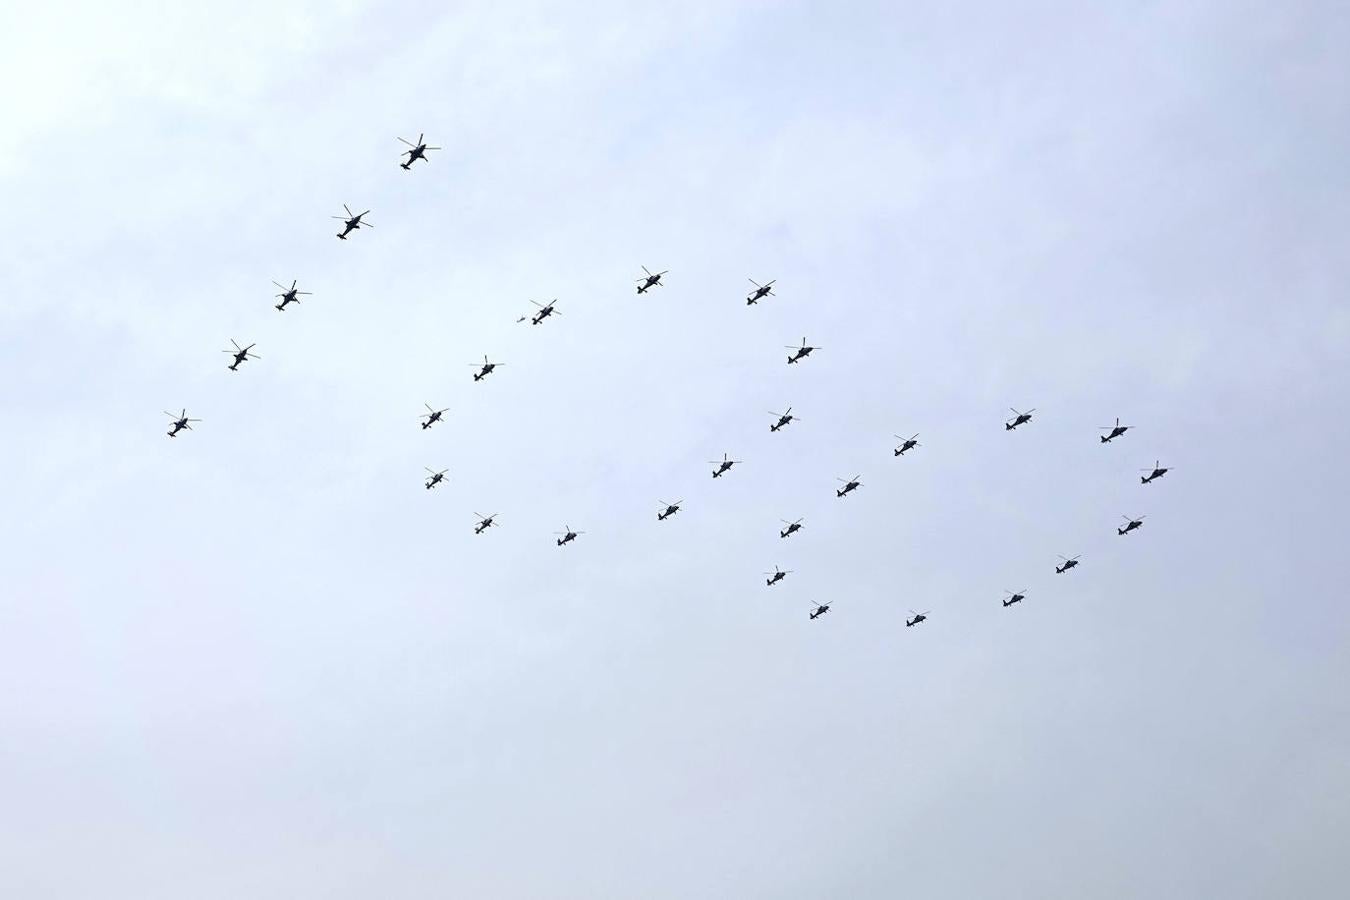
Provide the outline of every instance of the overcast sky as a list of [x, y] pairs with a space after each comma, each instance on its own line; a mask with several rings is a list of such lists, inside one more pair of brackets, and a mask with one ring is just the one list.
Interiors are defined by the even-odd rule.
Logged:
[[[1344, 897], [1350, 876], [1350, 613], [1347, 596], [1350, 207], [1350, 15], [1340, 3], [479, 3], [9, 3], [0, 13], [0, 469], [0, 895], [18, 898], [579, 898]], [[443, 150], [403, 172], [398, 140], [422, 133]], [[335, 241], [344, 202], [376, 226]], [[314, 293], [278, 314], [273, 279]], [[535, 327], [515, 320], [555, 296], [561, 315]], [[747, 308], [748, 279], [776, 279], [774, 297]], [[661, 288], [635, 295], [640, 266], [669, 271]], [[203, 419], [171, 441], [165, 409]], [[1104, 447], [1097, 429], [1118, 417], [1136, 428]], [[262, 356], [227, 372], [232, 337]], [[790, 368], [785, 347], [805, 338], [822, 349]], [[1006, 433], [1008, 407], [1037, 409], [1031, 425]], [[418, 429], [423, 402], [450, 409], [443, 424]], [[921, 447], [897, 460], [892, 435], [919, 432]], [[714, 482], [708, 462], [726, 453], [744, 463]], [[485, 355], [505, 365], [479, 384], [469, 364]], [[1144, 487], [1137, 471], [1158, 460], [1173, 471]], [[499, 527], [475, 536], [474, 513], [500, 513]], [[438, 490], [424, 490], [425, 467], [451, 470]], [[1147, 516], [1139, 532], [1119, 538], [1121, 515]], [[839, 500], [836, 478], [857, 475], [864, 486]], [[563, 549], [552, 534], [567, 525], [587, 533]], [[1056, 576], [1057, 555], [1083, 555], [1078, 569]], [[770, 409], [802, 417], [775, 435]], [[803, 532], [783, 541], [780, 520], [803, 518]], [[761, 573], [778, 565], [793, 573], [770, 589]], [[661, 500], [683, 509], [658, 524]]]

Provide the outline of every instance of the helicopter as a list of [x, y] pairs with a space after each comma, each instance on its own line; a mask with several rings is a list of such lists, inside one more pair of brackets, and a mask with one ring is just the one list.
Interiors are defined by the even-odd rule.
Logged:
[[250, 344], [248, 347], [242, 348], [232, 339], [230, 339], [235, 349], [231, 350], [226, 349], [222, 351], [234, 355], [234, 361], [227, 367], [232, 371], [237, 371], [238, 366], [249, 359], [261, 359], [255, 354], [250, 354], [251, 348], [257, 344]]
[[778, 421], [774, 424], [770, 426], [770, 431], [775, 433], [798, 418], [791, 414], [791, 406], [786, 411], [780, 414], [770, 411], [771, 415], [778, 416]]
[[658, 521], [663, 521], [667, 518], [674, 515], [679, 511], [682, 501], [678, 501], [673, 504], [668, 504], [664, 501], [660, 501], [665, 508], [662, 512], [658, 513]]
[[281, 302], [274, 307], [279, 311], [283, 311], [286, 305], [293, 302], [299, 303], [298, 297], [304, 295], [310, 295], [311, 292], [298, 291], [296, 288], [297, 281], [293, 280], [292, 286], [288, 289], [283, 285], [274, 281], [272, 283], [282, 289], [282, 293], [275, 295], [281, 299]]
[[766, 586], [771, 586], [784, 579], [786, 575], [791, 573], [793, 570], [781, 570], [776, 567], [773, 573], [768, 572], [762, 573], [771, 577], [766, 580]]
[[556, 541], [557, 546], [561, 547], [570, 542], [574, 541], [580, 534], [584, 534], [584, 531], [578, 532], [572, 531], [569, 526], [565, 526], [564, 532], [554, 532], [558, 535], [562, 535]]
[[398, 140], [413, 148], [401, 154], [410, 157], [406, 162], [401, 162], [400, 166], [406, 170], [410, 170], [411, 165], [419, 159], [429, 161], [425, 154], [428, 151], [442, 149], [439, 147], [428, 146], [424, 141], [424, 134], [420, 134], [417, 143], [415, 144], [399, 137]]
[[[485, 355], [483, 364], [481, 364], [481, 371], [472, 375], [475, 382], [480, 381], [485, 377], [490, 374], [499, 366], [504, 364], [489, 362], [487, 356]], [[479, 367], [479, 363], [472, 363], [470, 367]]]
[[851, 479], [847, 479], [838, 478], [837, 480], [844, 483], [844, 487], [836, 491], [837, 497], [841, 498], [847, 495], [861, 486], [861, 482], [858, 480], [859, 476], [855, 476]]
[[1078, 561], [1080, 557], [1067, 558], [1062, 556], [1058, 556], [1063, 561], [1062, 565], [1055, 567], [1056, 574], [1061, 574], [1079, 565]]
[[799, 519], [794, 522], [788, 522], [788, 520], [779, 520], [788, 526], [786, 529], [780, 532], [780, 538], [786, 538], [798, 531], [803, 527], [801, 523], [804, 519]]
[[178, 432], [184, 429], [191, 430], [190, 422], [197, 422], [201, 421], [200, 419], [188, 418], [185, 409], [181, 413], [176, 415], [167, 411], [164, 413], [173, 419], [172, 430], [167, 433], [170, 438], [175, 437]]
[[1014, 418], [1005, 423], [1005, 430], [1010, 431], [1027, 422], [1031, 421], [1034, 409], [1023, 412], [1012, 409], [1015, 414]]
[[530, 320], [533, 325], [538, 325], [547, 317], [554, 314], [560, 314], [555, 308], [556, 298], [546, 305], [540, 304], [534, 301], [529, 301], [539, 308], [539, 313], [520, 317], [516, 322], [519, 323]]
[[815, 619], [829, 611], [831, 604], [828, 603], [819, 605], [812, 603], [813, 609], [809, 616], [811, 620]]
[[1118, 534], [1123, 536], [1141, 527], [1145, 516], [1141, 516], [1136, 519], [1126, 516], [1121, 516], [1126, 520], [1127, 524], [1123, 527], [1118, 527]]
[[423, 430], [429, 429], [435, 423], [442, 420], [442, 414], [448, 410], [448, 408], [439, 410], [433, 409], [429, 404], [423, 403], [429, 411], [429, 414], [424, 414], [419, 418], [425, 418], [427, 421], [420, 423]]
[[916, 434], [909, 438], [902, 438], [898, 435], [894, 435], [896, 439], [902, 441], [902, 445], [893, 451], [895, 457], [902, 456], [908, 451], [919, 445]]
[[759, 284], [752, 279], [748, 279], [755, 286], [755, 290], [748, 295], [746, 301], [747, 305], [754, 305], [761, 299], [766, 296], [773, 294], [770, 286], [774, 283], [774, 279], [763, 285]]
[[1113, 426], [1103, 426], [1098, 430], [1109, 431], [1109, 434], [1099, 437], [1100, 442], [1104, 444], [1109, 443], [1116, 438], [1125, 434], [1125, 432], [1134, 426], [1122, 426], [1118, 417], [1117, 417]]
[[1026, 589], [1018, 592], [1005, 591], [1009, 596], [1002, 601], [1004, 608], [1008, 607], [1025, 599]]
[[640, 282], [637, 288], [637, 293], [642, 294], [654, 286], [660, 286], [660, 280], [663, 275], [667, 274], [668, 270], [653, 274], [645, 266], [641, 266], [646, 274], [645, 277], [640, 277], [635, 281]]
[[1156, 460], [1154, 466], [1151, 470], [1147, 468], [1139, 470], [1151, 473], [1146, 477], [1141, 477], [1141, 484], [1147, 484], [1164, 476], [1170, 470], [1159, 466], [1161, 465]]
[[786, 345], [786, 349], [792, 349], [795, 351], [794, 355], [788, 358], [788, 363], [792, 364], [807, 357], [814, 351], [821, 348], [807, 345], [804, 337], [801, 347], [796, 347], [792, 345]]
[[331, 218], [343, 220], [345, 224], [343, 232], [336, 235], [339, 239], [346, 240], [349, 233], [362, 227], [373, 228], [372, 224], [361, 221], [364, 215], [368, 214], [371, 210], [367, 210], [359, 214], [353, 214], [348, 206], [344, 203], [344, 210], [346, 210], [347, 216], [331, 216]]
[[442, 481], [448, 469], [435, 472], [428, 467], [424, 467], [431, 477], [425, 485], [426, 489], [430, 490]]
[[709, 461], [709, 464], [718, 465], [717, 469], [713, 471], [712, 475], [713, 479], [719, 477], [724, 473], [732, 468], [736, 464], [738, 464], [743, 461], [729, 459], [727, 454], [724, 453], [724, 459], [721, 461]]
[[474, 534], [480, 534], [485, 530], [493, 526], [495, 518], [499, 515], [495, 513], [491, 515], [487, 516], [475, 512], [474, 514], [479, 520], [474, 529]]
[[914, 618], [906, 620], [906, 627], [912, 627], [926, 620], [929, 611], [917, 613], [913, 610], [909, 610], [913, 617]]

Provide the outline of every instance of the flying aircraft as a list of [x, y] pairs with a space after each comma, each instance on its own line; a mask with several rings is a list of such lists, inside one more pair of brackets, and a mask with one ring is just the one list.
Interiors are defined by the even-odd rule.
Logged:
[[791, 349], [795, 351], [794, 355], [788, 358], [788, 363], [792, 364], [807, 357], [814, 351], [821, 348], [807, 345], [805, 337], [800, 348], [793, 345], [786, 345], [786, 349]]
[[491, 515], [487, 516], [475, 512], [474, 514], [479, 520], [474, 529], [474, 534], [480, 534], [485, 530], [493, 526], [495, 518], [499, 515], [495, 513]]
[[760, 285], [752, 279], [748, 279], [755, 286], [755, 290], [748, 295], [746, 301], [747, 305], [754, 305], [761, 299], [766, 296], [773, 294], [770, 286], [774, 283], [774, 279], [764, 285]]
[[425, 485], [426, 489], [430, 490], [442, 481], [448, 469], [435, 472], [428, 467], [424, 467], [431, 477]]
[[433, 409], [429, 404], [423, 403], [430, 412], [427, 414], [422, 414], [421, 418], [425, 418], [427, 421], [420, 423], [423, 430], [429, 429], [435, 423], [442, 420], [442, 414], [449, 409], [447, 408], [439, 410]]
[[1027, 422], [1031, 421], [1034, 409], [1023, 412], [1012, 409], [1015, 414], [1014, 418], [1005, 423], [1005, 429], [1010, 431]]
[[644, 266], [642, 266], [646, 275], [637, 279], [638, 284], [637, 293], [642, 294], [654, 286], [660, 286], [661, 282], [660, 280], [663, 275], [667, 274], [668, 270], [653, 274]]
[[914, 618], [906, 620], [906, 627], [912, 627], [926, 620], [928, 614], [928, 610], [917, 614], [914, 610], [909, 610], [913, 617]]
[[1160, 467], [1160, 462], [1155, 462], [1154, 466], [1151, 470], [1147, 468], [1139, 470], [1151, 473], [1146, 477], [1141, 477], [1141, 484], [1147, 484], [1164, 476], [1171, 469]]
[[[473, 375], [473, 380], [476, 382], [480, 381], [488, 375], [492, 373], [496, 368], [504, 364], [489, 362], [485, 354], [484, 362], [481, 366], [481, 371]], [[476, 368], [480, 367], [479, 363], [474, 363], [470, 366]]]
[[719, 477], [734, 466], [742, 461], [729, 459], [728, 455], [724, 453], [724, 459], [721, 461], [709, 461], [709, 464], [718, 466], [711, 475], [715, 478]]
[[424, 141], [424, 134], [420, 134], [416, 144], [408, 141], [400, 137], [398, 139], [413, 149], [404, 152], [401, 156], [409, 156], [408, 160], [400, 163], [400, 166], [406, 170], [410, 170], [411, 165], [419, 159], [429, 161], [425, 154], [429, 151], [439, 150], [443, 148], [438, 147], [428, 146]]
[[570, 530], [570, 526], [565, 526], [565, 530], [561, 532], [555, 532], [556, 535], [560, 535], [556, 542], [559, 547], [563, 546], [568, 543], [574, 541], [580, 534], [584, 534], [584, 531], [578, 532]]
[[261, 359], [258, 355], [249, 353], [255, 344], [251, 344], [246, 347], [242, 348], [232, 339], [230, 339], [235, 349], [231, 350], [227, 349], [222, 351], [234, 355], [234, 361], [227, 367], [232, 371], [237, 371], [238, 366], [249, 359]]
[[813, 620], [826, 613], [829, 611], [831, 604], [826, 604], [818, 605], [812, 603], [813, 610], [808, 617]]
[[331, 216], [331, 218], [343, 220], [345, 224], [343, 232], [337, 234], [338, 239], [346, 240], [349, 233], [362, 227], [373, 228], [373, 225], [367, 222], [363, 222], [362, 219], [370, 210], [354, 215], [346, 204], [344, 204], [344, 209], [347, 213], [346, 217], [340, 216]]
[[851, 479], [847, 479], [837, 478], [837, 480], [844, 484], [843, 489], [837, 489], [836, 495], [841, 498], [847, 495], [861, 486], [861, 482], [858, 480], [859, 476], [855, 476]]
[[771, 573], [767, 572], [763, 573], [771, 578], [766, 579], [766, 585], [771, 586], [784, 579], [786, 575], [791, 573], [793, 570], [780, 570], [775, 565], [775, 571]]
[[1125, 434], [1132, 426], [1122, 426], [1117, 416], [1114, 426], [1103, 426], [1098, 430], [1109, 431], [1109, 434], [1099, 437], [1101, 443], [1105, 444], [1110, 442], [1116, 438]]
[[1021, 591], [1017, 592], [1005, 591], [1009, 596], [1002, 601], [1003, 606], [1006, 608], [1025, 599], [1026, 592], [1025, 588]]
[[185, 408], [181, 413], [176, 415], [167, 411], [164, 413], [173, 419], [172, 430], [167, 433], [170, 438], [175, 437], [178, 432], [184, 429], [191, 430], [190, 422], [198, 422], [202, 420], [187, 417]]
[[776, 432], [798, 418], [791, 414], [791, 406], [786, 411], [780, 414], [770, 411], [771, 415], [778, 416], [778, 421], [770, 427], [770, 432]]
[[667, 518], [675, 514], [679, 511], [682, 501], [678, 501], [672, 504], [668, 504], [664, 501], [660, 501], [665, 508], [662, 512], [658, 513], [658, 521], [663, 521]]
[[538, 313], [520, 317], [517, 321], [518, 324], [529, 319], [534, 326], [540, 324], [543, 320], [551, 315], [560, 314], [555, 308], [556, 298], [546, 305], [538, 303], [534, 301], [529, 301], [534, 305], [540, 308]]
[[1141, 527], [1145, 516], [1141, 516], [1136, 519], [1126, 516], [1121, 517], [1126, 520], [1127, 524], [1122, 528], [1118, 526], [1118, 534], [1122, 536], [1127, 534]]
[[288, 289], [283, 285], [274, 281], [272, 283], [282, 289], [282, 293], [275, 295], [281, 299], [281, 303], [277, 304], [275, 308], [280, 311], [284, 311], [286, 305], [293, 302], [299, 303], [298, 296], [311, 295], [311, 292], [298, 291], [296, 288], [297, 280], [293, 280], [292, 286]]
[[780, 532], [780, 538], [786, 538], [798, 531], [803, 527], [801, 523], [804, 519], [799, 519], [794, 522], [788, 522], [788, 520], [779, 520], [788, 526], [786, 529]]
[[1062, 565], [1055, 567], [1056, 574], [1061, 574], [1079, 565], [1078, 561], [1080, 557], [1067, 558], [1062, 556], [1058, 556], [1063, 561]]
[[894, 456], [902, 456], [908, 451], [919, 445], [916, 434], [909, 438], [903, 438], [899, 435], [895, 435], [896, 439], [902, 441], [902, 445], [894, 450]]

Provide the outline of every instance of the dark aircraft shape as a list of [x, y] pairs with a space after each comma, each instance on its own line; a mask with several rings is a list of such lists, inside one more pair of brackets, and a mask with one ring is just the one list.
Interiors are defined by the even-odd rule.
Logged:
[[369, 210], [354, 215], [345, 203], [344, 208], [347, 214], [345, 217], [341, 216], [331, 216], [331, 218], [342, 220], [344, 221], [344, 230], [336, 236], [340, 239], [346, 240], [349, 233], [362, 227], [373, 228], [373, 225], [367, 222], [363, 222], [361, 219], [371, 211]]
[[437, 472], [432, 470], [428, 467], [424, 467], [431, 476], [425, 485], [426, 489], [430, 490], [442, 481], [448, 469]]
[[837, 480], [844, 484], [843, 488], [836, 491], [837, 497], [841, 498], [847, 495], [862, 485], [859, 480], [859, 476], [855, 476], [851, 479], [838, 478]]
[[1062, 556], [1058, 556], [1063, 561], [1062, 565], [1055, 567], [1056, 574], [1061, 574], [1079, 565], [1078, 561], [1080, 557], [1067, 558]]
[[724, 453], [724, 459], [721, 461], [709, 461], [709, 464], [719, 466], [712, 473], [712, 478], [717, 478], [730, 469], [736, 464], [743, 462], [738, 460], [730, 460], [727, 454]]
[[1015, 429], [1019, 426], [1032, 420], [1032, 414], [1035, 410], [1034, 409], [1023, 412], [1012, 409], [1016, 416], [1005, 423], [1005, 430], [1011, 431]]
[[1099, 438], [1100, 442], [1104, 444], [1108, 443], [1116, 438], [1125, 434], [1132, 426], [1122, 426], [1118, 417], [1117, 417], [1113, 426], [1103, 426], [1098, 430], [1108, 431], [1108, 434]]
[[770, 427], [770, 432], [776, 432], [799, 418], [791, 414], [791, 406], [786, 411], [780, 414], [770, 411], [771, 415], [778, 416], [778, 421]]
[[831, 604], [827, 604], [817, 605], [812, 602], [813, 610], [808, 617], [812, 620], [814, 620], [829, 611]]
[[172, 430], [167, 433], [170, 438], [175, 437], [179, 431], [184, 429], [191, 430], [190, 423], [202, 421], [200, 419], [188, 418], [185, 409], [180, 413], [176, 415], [167, 411], [164, 413], [173, 419]]
[[901, 456], [915, 447], [919, 446], [917, 439], [918, 433], [909, 438], [903, 438], [899, 435], [895, 435], [896, 439], [902, 441], [902, 445], [894, 450], [894, 456]]
[[538, 313], [521, 317], [516, 321], [518, 323], [530, 320], [532, 325], [539, 325], [543, 320], [551, 315], [560, 314], [555, 308], [556, 298], [546, 305], [538, 303], [534, 301], [529, 301], [534, 305], [540, 308]]
[[1008, 607], [1025, 599], [1026, 592], [1025, 588], [1021, 591], [1017, 592], [1005, 591], [1009, 596], [1002, 601], [1004, 608]]
[[577, 539], [578, 535], [586, 533], [583, 531], [572, 531], [569, 526], [565, 526], [565, 530], [561, 532], [555, 532], [555, 534], [560, 536], [555, 543], [560, 547]]
[[448, 410], [448, 408], [439, 410], [433, 409], [429, 404], [423, 403], [430, 412], [419, 417], [427, 420], [420, 423], [423, 430], [429, 429], [435, 423], [442, 420], [442, 414]]
[[807, 345], [805, 336], [800, 348], [793, 345], [786, 345], [786, 349], [791, 349], [795, 351], [793, 356], [788, 357], [788, 364], [793, 364], [807, 357], [814, 351], [821, 348]]
[[657, 515], [658, 521], [663, 521], [667, 518], [677, 513], [680, 509], [680, 505], [683, 501], [678, 501], [670, 505], [664, 501], [660, 501], [665, 509]]
[[296, 287], [297, 281], [293, 280], [292, 286], [288, 289], [283, 285], [274, 281], [272, 283], [282, 289], [282, 293], [275, 295], [281, 299], [281, 302], [274, 307], [278, 310], [283, 312], [286, 305], [293, 302], [299, 303], [298, 296], [309, 295], [311, 292], [298, 291]]
[[746, 301], [747, 305], [754, 305], [761, 299], [766, 296], [773, 294], [771, 287], [774, 282], [774, 279], [763, 285], [759, 284], [752, 279], [748, 279], [755, 286], [755, 290], [748, 295]]
[[1169, 468], [1160, 467], [1160, 462], [1155, 461], [1155, 465], [1150, 469], [1146, 468], [1139, 471], [1150, 472], [1147, 477], [1141, 477], [1141, 484], [1147, 484], [1164, 476], [1169, 470]]
[[[481, 370], [473, 375], [473, 380], [476, 382], [480, 381], [495, 370], [499, 366], [504, 364], [489, 362], [485, 354], [484, 362], [481, 366]], [[474, 362], [471, 367], [479, 368], [480, 364]]]
[[771, 586], [784, 579], [786, 575], [791, 573], [793, 570], [780, 570], [775, 566], [774, 572], [768, 572], [762, 573], [768, 576], [772, 576], [766, 579], [766, 586]]
[[1118, 527], [1118, 534], [1123, 536], [1141, 527], [1145, 516], [1141, 516], [1134, 520], [1128, 516], [1121, 516], [1126, 520], [1127, 524], [1123, 527]]
[[670, 270], [664, 271], [654, 274], [644, 266], [642, 266], [646, 275], [637, 279], [638, 284], [637, 291], [638, 294], [643, 294], [652, 287], [661, 285], [660, 278]]
[[474, 529], [474, 534], [480, 534], [485, 530], [495, 525], [494, 520], [500, 514], [494, 514], [487, 516], [475, 512], [474, 514], [479, 520]]
[[926, 620], [928, 613], [928, 611], [917, 613], [910, 609], [913, 618], [906, 620], [906, 627], [912, 627]]
[[256, 344], [251, 344], [246, 347], [242, 348], [232, 339], [230, 339], [235, 349], [231, 350], [227, 349], [222, 351], [234, 355], [234, 361], [227, 367], [232, 371], [237, 371], [238, 366], [249, 359], [261, 359], [258, 355], [249, 353]]
[[408, 141], [400, 137], [398, 139], [413, 149], [404, 152], [401, 156], [409, 156], [408, 160], [400, 163], [400, 166], [406, 170], [410, 170], [411, 165], [419, 159], [429, 161], [425, 154], [427, 151], [440, 150], [440, 147], [428, 146], [424, 141], [424, 134], [420, 134], [416, 144]]
[[788, 526], [786, 529], [780, 532], [780, 538], [786, 538], [798, 531], [803, 527], [801, 523], [804, 519], [799, 519], [794, 522], [788, 522], [788, 520], [779, 520]]

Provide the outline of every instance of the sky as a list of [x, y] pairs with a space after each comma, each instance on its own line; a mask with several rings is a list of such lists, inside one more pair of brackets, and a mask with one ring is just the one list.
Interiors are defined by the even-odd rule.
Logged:
[[[517, 3], [212, 2], [8, 4], [0, 13], [0, 422], [0, 895], [45, 898], [446, 898], [1341, 897], [1350, 878], [1350, 628], [1344, 543], [1350, 449], [1350, 168], [1350, 12], [1335, 2]], [[397, 138], [422, 134], [441, 150], [404, 172]], [[343, 203], [375, 226], [335, 241]], [[273, 280], [313, 293], [278, 314]], [[554, 297], [560, 314], [536, 327], [516, 320]], [[633, 291], [642, 266], [670, 273], [647, 295]], [[774, 296], [747, 307], [748, 279], [774, 280]], [[231, 338], [262, 357], [227, 372]], [[169, 441], [167, 409], [202, 419]], [[424, 402], [449, 409], [442, 424], [418, 428]], [[1006, 432], [1009, 407], [1037, 410], [1030, 425]], [[470, 377], [484, 353], [504, 365], [479, 384]], [[1134, 428], [1107, 446], [1097, 436], [1117, 417]], [[918, 432], [921, 447], [896, 459], [894, 436]], [[803, 338], [820, 349], [798, 366], [784, 360]], [[424, 467], [449, 470], [447, 484], [426, 491]], [[474, 535], [476, 514], [499, 513], [498, 528]], [[1156, 484], [1138, 483], [1156, 459], [1171, 470]], [[1145, 516], [1143, 529], [1121, 538], [1122, 516]], [[708, 461], [744, 461], [715, 482]], [[772, 435], [773, 410], [801, 418]]]

